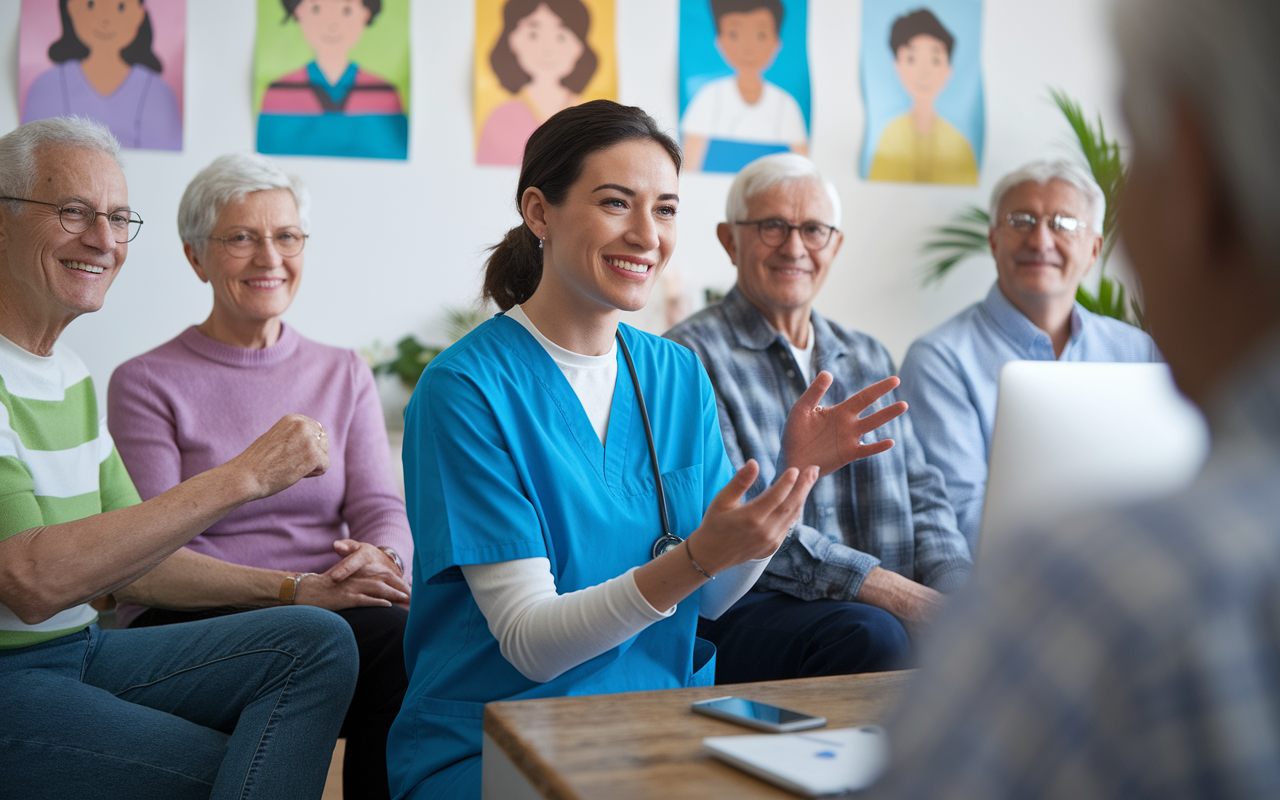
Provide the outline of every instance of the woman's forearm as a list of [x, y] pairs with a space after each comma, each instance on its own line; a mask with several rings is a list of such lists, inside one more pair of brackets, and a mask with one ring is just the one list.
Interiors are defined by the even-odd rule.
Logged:
[[278, 604], [280, 586], [289, 572], [234, 564], [181, 547], [151, 570], [133, 582], [115, 592], [117, 601], [150, 607], [180, 610], [197, 610], [231, 605], [236, 606], [266, 607]]

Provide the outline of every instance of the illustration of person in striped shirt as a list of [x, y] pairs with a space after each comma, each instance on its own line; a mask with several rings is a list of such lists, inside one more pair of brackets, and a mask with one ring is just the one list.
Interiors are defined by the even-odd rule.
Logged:
[[348, 56], [382, 9], [382, 0], [281, 0], [288, 19], [296, 20], [316, 59], [272, 82], [266, 91], [258, 121], [258, 152], [274, 154], [407, 159], [408, 121], [396, 87], [381, 77], [360, 67]]

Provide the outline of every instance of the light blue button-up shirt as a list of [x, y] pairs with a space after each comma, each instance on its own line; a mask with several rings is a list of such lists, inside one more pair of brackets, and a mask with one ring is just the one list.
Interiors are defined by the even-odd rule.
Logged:
[[1056, 357], [1050, 337], [1010, 303], [995, 284], [984, 299], [918, 339], [909, 349], [900, 372], [902, 397], [910, 404], [909, 414], [929, 462], [941, 470], [960, 530], [976, 553], [987, 475], [987, 459], [992, 437], [1000, 368], [1010, 360], [1109, 362], [1150, 362], [1163, 360], [1151, 337], [1136, 327], [1090, 312], [1077, 303], [1071, 315], [1071, 336], [1060, 357]]

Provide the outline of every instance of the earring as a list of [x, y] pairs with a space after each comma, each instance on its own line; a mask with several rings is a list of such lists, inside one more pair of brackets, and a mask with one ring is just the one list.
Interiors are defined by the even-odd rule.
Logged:
[[543, 237], [538, 239], [539, 243], [539, 250], [542, 250], [544, 246], [544, 241]]

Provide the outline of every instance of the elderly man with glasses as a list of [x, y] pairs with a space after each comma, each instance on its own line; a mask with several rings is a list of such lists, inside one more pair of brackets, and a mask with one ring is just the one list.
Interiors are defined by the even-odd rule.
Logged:
[[131, 210], [117, 142], [104, 126], [58, 117], [26, 124], [0, 138], [0, 710], [0, 794], [9, 797], [189, 798], [299, 798], [320, 796], [340, 724], [355, 684], [359, 652], [350, 630], [337, 615], [315, 608], [268, 609], [228, 618], [140, 631], [99, 630], [91, 601], [134, 581], [209, 526], [246, 503], [273, 495], [329, 467], [328, 435], [314, 419], [287, 415], [229, 461], [209, 468], [143, 503], [98, 412], [94, 385], [83, 362], [57, 340], [79, 315], [99, 310], [142, 220]]
[[977, 550], [1000, 368], [1010, 360], [1117, 362], [1146, 362], [1162, 360], [1150, 336], [1134, 326], [1089, 312], [1075, 300], [1078, 287], [1102, 251], [1105, 198], [1090, 174], [1068, 161], [1039, 161], [1028, 164], [1003, 178], [992, 191], [989, 238], [998, 276], [987, 297], [914, 342], [902, 364], [903, 397], [909, 402], [914, 423], [929, 462], [941, 470], [959, 525], [973, 552]]
[[[698, 634], [718, 645], [717, 682], [738, 682], [890, 670], [907, 665], [910, 633], [930, 623], [946, 592], [963, 584], [971, 567], [969, 551], [946, 500], [941, 475], [927, 464], [907, 416], [901, 416], [867, 436], [893, 448], [824, 473], [809, 495], [802, 515], [754, 588], [717, 621], [701, 620]], [[863, 387], [878, 382], [896, 387], [892, 361], [881, 344], [867, 335], [841, 327], [811, 310], [841, 244], [839, 194], [808, 159], [792, 153], [761, 157], [739, 173], [729, 192], [726, 221], [718, 226], [718, 237], [738, 270], [738, 283], [722, 302], [673, 327], [666, 335], [698, 353], [714, 384], [725, 447], [737, 467], [754, 457], [762, 474], [747, 496], [761, 492], [786, 465], [779, 463], [783, 442], [795, 430], [786, 422], [790, 409], [820, 414], [845, 401], [857, 403]], [[875, 407], [895, 403], [890, 392]]]

